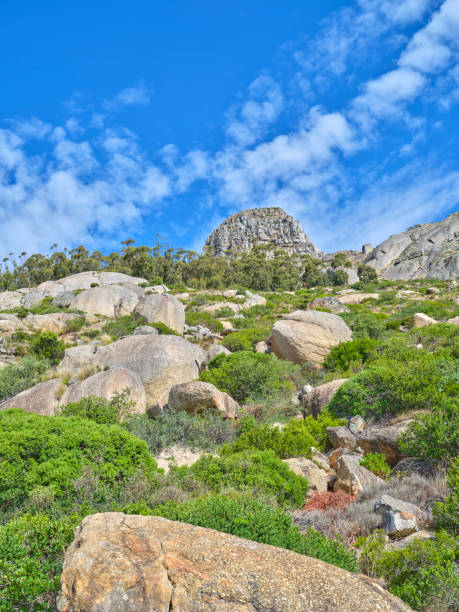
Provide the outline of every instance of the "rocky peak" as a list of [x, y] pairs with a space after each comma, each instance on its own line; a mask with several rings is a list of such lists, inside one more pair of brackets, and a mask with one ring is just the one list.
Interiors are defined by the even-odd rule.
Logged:
[[304, 232], [299, 222], [279, 207], [269, 207], [267, 208], [245, 210], [231, 216], [215, 229], [208, 237], [205, 244], [205, 250], [209, 250], [214, 256], [223, 256], [229, 253], [235, 253], [250, 250], [256, 245], [266, 245], [282, 249], [291, 255], [296, 254], [308, 254], [320, 257], [321, 252], [309, 239]]

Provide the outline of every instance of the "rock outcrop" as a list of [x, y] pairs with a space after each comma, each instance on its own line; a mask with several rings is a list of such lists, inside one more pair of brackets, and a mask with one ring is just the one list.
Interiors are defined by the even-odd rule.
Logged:
[[404, 232], [390, 236], [373, 250], [366, 258], [366, 262], [378, 271], [384, 278], [394, 280], [406, 280], [424, 278], [430, 278], [442, 280], [456, 279], [459, 275], [459, 212], [455, 212], [440, 222], [416, 225]]
[[371, 579], [293, 552], [200, 527], [174, 522], [160, 517], [127, 515], [120, 513], [107, 513], [87, 516], [76, 530], [74, 542], [66, 552], [57, 607], [60, 612], [125, 612], [149, 610], [159, 612], [250, 612], [261, 611], [282, 612], [331, 612], [409, 612], [410, 608]]
[[319, 365], [323, 362], [334, 345], [352, 340], [352, 332], [340, 316], [315, 310], [303, 311], [299, 310], [293, 312], [274, 324], [271, 337], [271, 348], [277, 357], [291, 361], [298, 364], [309, 362]]
[[224, 418], [235, 419], [239, 411], [239, 405], [232, 397], [218, 389], [213, 384], [202, 381], [193, 381], [186, 383], [176, 385], [171, 388], [169, 395], [168, 405], [172, 408], [185, 411], [191, 413], [201, 413], [207, 409], [218, 411]]
[[299, 222], [279, 207], [268, 207], [270, 208], [251, 209], [243, 211], [229, 217], [208, 236], [204, 248], [216, 257], [250, 250], [256, 245], [267, 245], [273, 249], [282, 249], [291, 254], [308, 254], [316, 256], [321, 255], [320, 251], [309, 239], [305, 234]]
[[135, 308], [135, 312], [144, 318], [148, 323], [159, 322], [163, 323], [172, 329], [181, 334], [183, 333], [185, 321], [185, 312], [182, 303], [174, 296], [166, 294], [153, 294], [141, 297]]

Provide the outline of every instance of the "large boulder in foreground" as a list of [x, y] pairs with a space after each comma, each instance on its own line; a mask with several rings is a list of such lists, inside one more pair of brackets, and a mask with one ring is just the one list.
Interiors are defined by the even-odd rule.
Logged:
[[194, 380], [198, 378], [201, 366], [205, 360], [207, 354], [197, 346], [178, 336], [166, 335], [141, 335], [127, 337], [98, 349], [94, 357], [93, 363], [98, 365], [102, 369], [117, 366], [128, 369], [138, 375], [144, 386], [146, 393], [147, 407], [164, 406], [168, 402], [169, 391], [174, 385]]
[[74, 541], [66, 552], [57, 609], [61, 612], [132, 612], [136, 611], [175, 612], [371, 612], [409, 612], [409, 608], [371, 579], [293, 552], [200, 527], [171, 521], [160, 517], [127, 515], [120, 513], [107, 513], [87, 516], [76, 530]]
[[135, 312], [141, 316], [149, 323], [159, 322], [163, 323], [178, 333], [183, 334], [185, 321], [185, 312], [182, 303], [174, 296], [166, 294], [154, 294], [141, 297], [135, 308]]
[[81, 381], [75, 382], [68, 386], [61, 399], [61, 407], [80, 400], [83, 398], [94, 396], [102, 397], [108, 400], [112, 399], [114, 395], [128, 389], [130, 394], [128, 399], [133, 402], [133, 412], [140, 413], [145, 413], [146, 407], [146, 396], [144, 388], [139, 376], [133, 372], [121, 367], [115, 367], [105, 371], [99, 372]]
[[170, 391], [168, 405], [172, 408], [185, 411], [191, 413], [199, 413], [206, 409], [217, 410], [224, 418], [233, 419], [237, 417], [239, 410], [239, 405], [232, 397], [218, 389], [213, 384], [202, 381], [192, 381], [192, 382], [175, 385]]
[[332, 348], [342, 342], [346, 342], [352, 340], [352, 332], [342, 318], [333, 314], [314, 310], [306, 311], [298, 310], [287, 315], [281, 320], [274, 324], [271, 337], [271, 348], [277, 357], [291, 361], [298, 364], [302, 364], [306, 362], [311, 362], [318, 365], [322, 363]]

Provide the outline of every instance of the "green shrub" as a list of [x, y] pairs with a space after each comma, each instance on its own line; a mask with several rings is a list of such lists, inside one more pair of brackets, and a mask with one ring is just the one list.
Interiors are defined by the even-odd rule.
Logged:
[[410, 543], [406, 548], [384, 553], [381, 558], [380, 569], [382, 576], [387, 580], [389, 591], [403, 600], [414, 609], [420, 612], [436, 611], [441, 612], [453, 611], [459, 609], [459, 576], [455, 562], [459, 557], [459, 545], [457, 540], [445, 532], [438, 532], [434, 541], [417, 539]]
[[377, 340], [364, 337], [348, 342], [341, 343], [333, 347], [324, 362], [324, 367], [331, 371], [346, 371], [352, 367], [361, 366], [376, 355]]
[[60, 308], [53, 305], [51, 302], [53, 298], [51, 297], [46, 297], [38, 306], [31, 308], [30, 312], [33, 314], [38, 315], [50, 314], [62, 312]]
[[260, 503], [253, 499], [241, 497], [235, 499], [227, 496], [218, 495], [196, 500], [182, 504], [170, 503], [155, 508], [155, 514], [174, 520], [209, 528], [259, 542], [291, 550], [312, 557], [317, 558], [352, 572], [357, 572], [357, 564], [355, 555], [342, 544], [332, 540], [328, 540], [319, 533], [310, 528], [303, 536], [298, 528], [292, 524], [292, 520], [290, 516], [282, 511]]
[[59, 588], [59, 582], [65, 550], [73, 539], [75, 528], [79, 521], [78, 517], [61, 517], [56, 520], [40, 514], [35, 516], [25, 515], [0, 526], [0, 611], [5, 612], [16, 610], [36, 610], [47, 611], [56, 610], [56, 598]]
[[154, 328], [158, 331], [159, 335], [172, 335], [179, 336], [180, 334], [162, 322], [154, 322], [149, 324], [149, 326]]
[[40, 377], [46, 370], [48, 365], [45, 361], [41, 360], [34, 356], [26, 356], [18, 364], [10, 364], [0, 370], [0, 401], [4, 400], [26, 389], [31, 387], [40, 382]]
[[457, 456], [453, 462], [451, 467], [448, 472], [447, 477], [447, 484], [450, 490], [450, 493], [444, 503], [436, 504], [434, 508], [434, 515], [437, 521], [439, 527], [444, 529], [459, 536], [459, 456]]
[[346, 254], [342, 252], [339, 252], [335, 254], [331, 263], [332, 268], [337, 268], [342, 266], [350, 268], [352, 265], [350, 261], [347, 258]]
[[39, 358], [48, 360], [51, 364], [56, 365], [60, 362], [64, 355], [65, 349], [65, 343], [61, 341], [56, 333], [50, 331], [46, 331], [37, 334], [33, 339], [31, 343], [31, 351]]
[[223, 326], [221, 322], [216, 319], [212, 314], [206, 312], [200, 311], [187, 310], [185, 314], [185, 321], [187, 325], [192, 326], [202, 325], [214, 332], [219, 332], [223, 330]]
[[362, 263], [358, 265], [358, 272], [359, 280], [364, 283], [368, 283], [372, 281], [377, 279], [377, 274], [374, 268], [366, 264]]
[[338, 269], [333, 271], [334, 272], [329, 271], [329, 276], [331, 281], [334, 286], [339, 286], [347, 284], [349, 280], [347, 272], [341, 269]]
[[110, 400], [102, 397], [92, 396], [83, 398], [76, 402], [70, 403], [62, 408], [60, 414], [67, 417], [76, 416], [74, 417], [85, 418], [95, 421], [97, 423], [107, 425], [116, 424], [126, 419], [132, 413], [134, 406], [134, 402], [129, 399], [131, 389], [127, 388], [120, 392], [115, 392]]
[[354, 339], [361, 338], [374, 338], [378, 339], [384, 337], [386, 330], [386, 321], [387, 316], [384, 314], [377, 314], [367, 311], [353, 311], [349, 313], [344, 313], [340, 315], [342, 317], [352, 330]]
[[169, 408], [153, 419], [145, 415], [134, 415], [122, 422], [123, 427], [146, 442], [151, 453], [156, 454], [166, 447], [177, 444], [210, 451], [225, 443], [230, 443], [235, 437], [237, 433], [237, 427], [228, 420], [223, 419], [220, 414], [213, 411], [205, 411], [201, 414], [189, 414], [185, 412]]
[[459, 400], [452, 398], [441, 398], [431, 409], [432, 413], [417, 415], [409, 425], [407, 430], [400, 436], [399, 443], [401, 451], [406, 455], [418, 457], [422, 459], [432, 459], [439, 460], [445, 464], [450, 463], [459, 453]]
[[64, 334], [65, 333], [79, 332], [86, 324], [86, 320], [85, 316], [80, 316], [76, 318], [68, 321], [65, 326], [64, 330]]
[[145, 325], [145, 319], [141, 316], [135, 313], [130, 313], [132, 314], [122, 316], [113, 321], [108, 322], [103, 328], [101, 332], [108, 334], [115, 340], [119, 339], [120, 337], [132, 335], [133, 332], [138, 326]]
[[257, 342], [264, 340], [267, 331], [261, 328], [252, 327], [228, 334], [223, 341], [223, 345], [232, 352], [241, 351], [249, 351], [253, 350]]
[[246, 449], [273, 450], [280, 458], [298, 457], [296, 456], [310, 457], [311, 447], [313, 446], [320, 449], [324, 449], [327, 439], [327, 428], [341, 424], [340, 420], [332, 417], [328, 411], [323, 411], [316, 419], [310, 415], [301, 420], [292, 419], [281, 429], [275, 426], [257, 424], [253, 417], [246, 416], [241, 419], [242, 432], [239, 438], [228, 448], [223, 449], [221, 453], [239, 452]]
[[360, 464], [367, 469], [375, 474], [381, 478], [384, 478], [390, 474], [391, 469], [388, 463], [387, 463], [385, 455], [381, 453], [368, 453], [361, 459]]
[[215, 316], [218, 318], [229, 318], [233, 317], [235, 313], [233, 309], [232, 309], [228, 306], [223, 306], [215, 312]]
[[78, 497], [76, 482], [87, 473], [94, 482], [91, 500], [95, 504], [115, 497], [132, 477], [141, 471], [144, 478], [152, 482], [157, 468], [144, 442], [115, 425], [110, 426], [100, 425], [88, 419], [41, 416], [15, 409], [0, 412], [0, 504], [4, 513], [30, 507], [30, 497], [43, 492], [43, 487], [49, 487], [49, 500], [56, 500], [55, 510], [71, 506]]
[[197, 480], [203, 483], [217, 493], [226, 487], [249, 491], [253, 496], [260, 492], [274, 495], [280, 505], [298, 506], [303, 505], [308, 486], [306, 479], [293, 473], [286, 464], [272, 451], [268, 450], [264, 451], [250, 449], [240, 452], [227, 454], [217, 457], [210, 455], [204, 455], [189, 468], [185, 468], [186, 472], [190, 474]]
[[239, 351], [230, 355], [219, 354], [209, 365], [209, 370], [202, 372], [200, 380], [212, 383], [218, 388], [232, 396], [236, 401], [243, 402], [249, 399], [260, 399], [293, 391], [295, 386], [292, 380], [299, 372], [299, 367], [289, 362], [281, 360], [271, 354], [257, 354], [246, 351]]

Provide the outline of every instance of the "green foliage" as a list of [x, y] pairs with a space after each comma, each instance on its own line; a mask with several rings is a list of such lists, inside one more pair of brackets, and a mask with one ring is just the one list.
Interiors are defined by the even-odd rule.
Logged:
[[54, 306], [51, 302], [53, 298], [49, 297], [43, 300], [39, 305], [34, 307], [30, 309], [30, 312], [35, 315], [40, 315], [58, 313], [63, 311], [58, 307]]
[[383, 553], [380, 563], [380, 573], [387, 580], [389, 591], [403, 600], [414, 609], [420, 612], [427, 612], [433, 610], [440, 612], [457, 610], [459, 606], [459, 575], [454, 561], [459, 558], [459, 542], [445, 532], [438, 532], [434, 541], [417, 539], [410, 543], [406, 548]]
[[377, 274], [375, 270], [370, 266], [366, 264], [362, 263], [358, 267], [358, 274], [360, 281], [364, 283], [368, 283], [372, 281], [377, 279]]
[[329, 275], [333, 285], [338, 286], [344, 285], [348, 283], [349, 279], [348, 280], [348, 275], [346, 271], [341, 269], [336, 269], [338, 270], [335, 270], [331, 273]]
[[68, 321], [65, 326], [64, 330], [64, 334], [65, 333], [79, 332], [86, 324], [86, 320], [85, 316], [80, 316], [76, 318]]
[[45, 331], [35, 335], [31, 343], [31, 351], [40, 359], [47, 359], [51, 364], [56, 365], [60, 362], [64, 355], [65, 349], [65, 343], [61, 341], [56, 333], [49, 331]]
[[130, 389], [127, 388], [120, 392], [115, 392], [110, 401], [103, 397], [93, 396], [83, 398], [76, 402], [70, 403], [63, 407], [60, 414], [67, 417], [75, 417], [86, 418], [101, 424], [107, 425], [116, 424], [122, 422], [132, 413], [134, 406], [134, 402], [130, 399]]
[[158, 331], [159, 335], [173, 335], [177, 336], [181, 334], [179, 334], [173, 329], [168, 326], [162, 322], [153, 322], [148, 325], [154, 328]]
[[342, 252], [340, 252], [335, 254], [331, 263], [332, 268], [337, 268], [343, 266], [348, 268], [352, 266], [351, 262], [347, 259], [346, 254]]
[[353, 311], [349, 313], [344, 313], [340, 315], [342, 317], [352, 330], [354, 339], [363, 338], [373, 338], [378, 339], [384, 337], [386, 330], [386, 320], [387, 316], [383, 314], [376, 314], [369, 311]]
[[0, 401], [8, 398], [40, 382], [40, 378], [47, 368], [47, 363], [34, 356], [26, 356], [18, 364], [10, 364], [0, 370]]
[[299, 372], [299, 368], [291, 363], [277, 358], [272, 354], [257, 354], [247, 351], [239, 351], [230, 355], [219, 354], [209, 365], [209, 370], [202, 372], [200, 380], [212, 383], [218, 388], [232, 396], [236, 401], [243, 402], [249, 399], [257, 400], [293, 391], [294, 387], [292, 380]]
[[385, 455], [381, 453], [368, 453], [361, 459], [360, 464], [367, 469], [375, 474], [381, 478], [387, 477], [390, 473], [391, 469], [388, 463], [387, 463]]
[[77, 480], [87, 473], [91, 473], [96, 481], [92, 494], [92, 502], [97, 503], [109, 498], [124, 487], [131, 477], [141, 471], [144, 478], [151, 481], [157, 468], [144, 442], [115, 425], [110, 426], [100, 425], [88, 419], [40, 416], [18, 410], [7, 410], [0, 413], [0, 502], [3, 512], [12, 512], [30, 507], [32, 498], [37, 495], [42, 499], [45, 487], [50, 502], [56, 501], [55, 509], [72, 506], [78, 497]]
[[34, 516], [26, 515], [0, 526], [0, 612], [8, 612], [15, 610], [32, 610], [51, 611], [56, 609], [56, 597], [59, 587], [59, 581], [65, 550], [73, 539], [74, 530], [79, 521], [78, 517], [62, 517], [56, 520], [39, 514]]
[[223, 306], [215, 312], [215, 316], [218, 318], [230, 318], [234, 316], [234, 310], [232, 309], [228, 306]]
[[187, 413], [169, 408], [153, 419], [145, 415], [134, 415], [122, 422], [123, 427], [146, 442], [151, 453], [156, 454], [166, 447], [176, 444], [198, 448], [205, 450], [215, 450], [218, 446], [233, 441], [237, 433], [237, 427], [228, 420], [223, 419], [219, 414], [213, 411], [204, 411], [201, 415]]
[[303, 505], [308, 486], [306, 479], [293, 473], [288, 467], [273, 451], [268, 450], [262, 451], [253, 449], [249, 449], [244, 451], [235, 453], [225, 453], [219, 457], [204, 455], [185, 472], [206, 485], [218, 494], [224, 487], [232, 487], [239, 490], [245, 490], [254, 496], [259, 492], [274, 495], [280, 505], [298, 506]]
[[222, 344], [232, 352], [241, 351], [249, 351], [253, 350], [257, 342], [265, 339], [266, 335], [266, 329], [259, 327], [252, 327], [236, 332], [227, 335]]
[[401, 451], [406, 455], [418, 457], [422, 459], [436, 459], [448, 465], [459, 453], [459, 400], [455, 398], [440, 398], [436, 404], [431, 407], [431, 412], [419, 415], [409, 424], [408, 428], [401, 436], [399, 443]]
[[376, 355], [377, 340], [370, 338], [364, 337], [348, 342], [341, 343], [333, 347], [324, 362], [324, 367], [331, 371], [346, 371], [351, 368], [355, 368], [364, 364]]
[[116, 320], [108, 322], [103, 328], [101, 332], [108, 334], [115, 340], [116, 340], [124, 336], [132, 335], [133, 332], [138, 326], [145, 325], [145, 319], [141, 316], [135, 313], [131, 313], [131, 314], [118, 317]]
[[317, 419], [311, 416], [306, 416], [303, 420], [292, 419], [281, 429], [275, 426], [257, 424], [254, 418], [249, 416], [242, 417], [241, 424], [242, 434], [229, 448], [222, 449], [222, 453], [239, 452], [243, 450], [256, 448], [260, 450], [273, 450], [279, 457], [284, 458], [303, 456], [310, 457], [311, 447], [324, 449], [327, 439], [327, 428], [342, 424], [340, 420], [333, 417], [328, 411], [324, 410], [318, 415]]
[[210, 497], [196, 500], [182, 504], [170, 503], [155, 508], [155, 514], [174, 520], [209, 528], [259, 542], [291, 550], [312, 557], [317, 558], [352, 572], [357, 572], [357, 562], [354, 554], [345, 547], [342, 543], [327, 539], [316, 531], [309, 529], [303, 536], [297, 527], [293, 525], [291, 517], [282, 511], [260, 503], [253, 499], [242, 497], [234, 498], [222, 495], [217, 495]]
[[196, 311], [188, 309], [185, 314], [185, 321], [187, 325], [192, 326], [202, 325], [215, 332], [219, 332], [223, 330], [223, 326], [221, 322], [216, 319], [212, 314], [206, 312], [200, 311]]
[[451, 467], [448, 472], [447, 477], [447, 484], [450, 490], [450, 493], [444, 503], [440, 503], [436, 504], [433, 511], [439, 527], [457, 535], [459, 535], [459, 454], [453, 462]]

